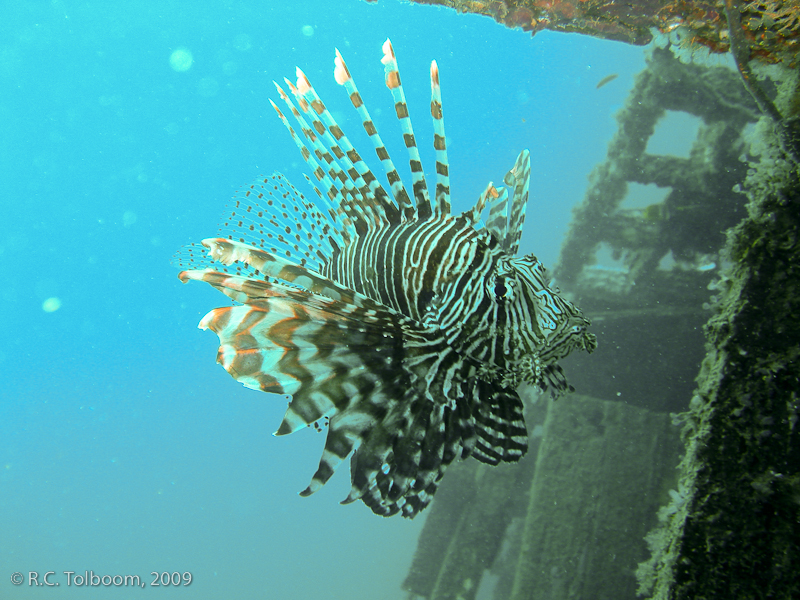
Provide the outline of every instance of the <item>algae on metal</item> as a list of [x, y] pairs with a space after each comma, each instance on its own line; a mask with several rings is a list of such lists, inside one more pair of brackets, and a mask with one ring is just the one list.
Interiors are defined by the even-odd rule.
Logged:
[[728, 10], [736, 10], [738, 27], [753, 47], [753, 58], [765, 63], [785, 62], [789, 68], [796, 68], [795, 55], [800, 45], [800, 6], [796, 0], [632, 0], [621, 2], [610, 0], [410, 0], [423, 4], [435, 4], [455, 9], [459, 12], [485, 15], [511, 28], [520, 28], [533, 34], [542, 30], [572, 32], [639, 45], [649, 44], [654, 38], [662, 38], [665, 44], [670, 44], [685, 56], [727, 52], [730, 48]]
[[[556, 269], [559, 280], [576, 287], [591, 298], [604, 297], [596, 304], [644, 304], [653, 299], [670, 304], [701, 306], [704, 299], [687, 293], [687, 286], [673, 280], [682, 275], [707, 284], [711, 277], [708, 271], [701, 270], [703, 256], [716, 253], [724, 242], [724, 231], [743, 218], [742, 202], [732, 188], [744, 179], [747, 167], [738, 159], [744, 150], [741, 133], [745, 126], [758, 118], [756, 106], [729, 68], [707, 68], [679, 63], [668, 50], [655, 48], [647, 59], [648, 67], [637, 76], [634, 89], [618, 115], [619, 129], [609, 145], [607, 159], [592, 172], [586, 197], [576, 209]], [[679, 111], [701, 118], [702, 124], [688, 158], [648, 153], [647, 147], [659, 121], [668, 111]], [[620, 288], [604, 294], [605, 280], [600, 286], [592, 283], [595, 254], [602, 243], [623, 261], [625, 276]], [[628, 183], [657, 186], [669, 190], [661, 204], [637, 209], [624, 209], [620, 206], [628, 191]], [[670, 252], [680, 268], [657, 269], [659, 262]], [[638, 295], [634, 303], [628, 296], [629, 292]]]
[[[661, 513], [663, 524], [647, 536], [653, 557], [639, 567], [640, 592], [653, 598], [678, 600], [710, 597], [791, 599], [800, 597], [800, 444], [800, 216], [800, 167], [782, 151], [772, 120], [765, 116], [754, 131], [749, 174], [744, 184], [748, 199], [748, 216], [728, 234], [726, 252], [730, 265], [716, 284], [718, 294], [715, 313], [706, 326], [707, 352], [689, 412], [684, 415], [687, 452], [681, 464], [681, 494]], [[776, 106], [790, 126], [797, 125], [798, 72], [773, 70], [771, 75], [780, 82]]]

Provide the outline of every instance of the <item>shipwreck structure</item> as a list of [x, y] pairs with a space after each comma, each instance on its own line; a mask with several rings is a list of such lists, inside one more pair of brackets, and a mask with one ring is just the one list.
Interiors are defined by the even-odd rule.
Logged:
[[410, 0], [418, 3], [444, 6], [460, 12], [485, 15], [510, 28], [520, 28], [533, 34], [543, 30], [578, 33], [643, 46], [660, 37], [670, 37], [681, 52], [719, 53], [731, 51], [731, 26], [736, 20], [738, 32], [748, 40], [751, 57], [761, 62], [772, 63], [783, 61], [788, 57], [787, 66], [792, 67], [793, 57], [800, 47], [800, 8], [795, 0], [630, 0], [623, 2], [608, 0]]
[[[578, 206], [555, 273], [558, 284], [584, 308], [600, 341], [593, 357], [571, 357], [564, 365], [579, 392], [557, 401], [530, 396], [526, 416], [531, 434], [529, 454], [517, 464], [488, 468], [472, 460], [453, 466], [429, 513], [404, 587], [410, 599], [583, 599], [796, 598], [800, 597], [800, 314], [800, 83], [790, 45], [787, 53], [777, 65], [753, 74], [747, 58], [738, 57], [740, 71], [688, 64], [669, 50], [655, 47], [622, 111], [605, 161], [592, 172], [584, 201]], [[700, 122], [688, 157], [649, 153], [648, 144], [660, 119], [670, 112], [690, 114]], [[638, 198], [644, 189], [661, 192], [658, 200]]]

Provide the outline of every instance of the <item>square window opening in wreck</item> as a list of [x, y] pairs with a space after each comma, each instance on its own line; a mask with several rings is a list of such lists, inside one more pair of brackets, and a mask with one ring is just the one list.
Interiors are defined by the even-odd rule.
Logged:
[[620, 203], [618, 208], [622, 210], [644, 210], [654, 206], [661, 205], [673, 188], [667, 187], [660, 187], [655, 184], [648, 184], [646, 185], [633, 182], [628, 182], [627, 187], [627, 193]]
[[594, 262], [588, 267], [592, 270], [620, 273], [627, 273], [628, 269], [625, 264], [623, 253], [615, 250], [611, 245], [606, 242], [601, 242], [597, 247], [594, 257]]
[[703, 122], [701, 118], [682, 111], [675, 111], [667, 110], [664, 115], [657, 122], [654, 133], [649, 139], [646, 148], [646, 153], [656, 155], [670, 155], [680, 158], [689, 158], [691, 149], [697, 137], [698, 131]]
[[670, 271], [677, 266], [677, 262], [675, 259], [671, 249], [661, 258], [658, 264], [657, 268], [662, 271]]

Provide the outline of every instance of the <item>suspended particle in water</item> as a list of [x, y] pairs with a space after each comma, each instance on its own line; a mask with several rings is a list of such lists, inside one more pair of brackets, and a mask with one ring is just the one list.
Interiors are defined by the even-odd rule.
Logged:
[[133, 211], [128, 210], [123, 213], [123, 227], [129, 227], [133, 225], [137, 222], [138, 218], [137, 214]]
[[50, 297], [44, 301], [42, 305], [42, 309], [46, 312], [51, 313], [56, 311], [60, 308], [62, 304], [61, 300], [57, 297]]
[[181, 47], [172, 52], [169, 61], [171, 68], [177, 72], [184, 72], [189, 70], [193, 63], [192, 53], [188, 49]]
[[313, 26], [309, 25], [304, 25], [301, 30], [304, 36], [308, 37], [312, 37], [314, 34], [314, 30]]
[[197, 85], [197, 90], [200, 96], [208, 98], [215, 96], [218, 92], [220, 88], [219, 83], [213, 78], [207, 77], [200, 80]]
[[252, 46], [252, 42], [251, 38], [248, 34], [242, 33], [235, 36], [233, 42], [234, 48], [238, 50], [243, 52], [249, 50]]

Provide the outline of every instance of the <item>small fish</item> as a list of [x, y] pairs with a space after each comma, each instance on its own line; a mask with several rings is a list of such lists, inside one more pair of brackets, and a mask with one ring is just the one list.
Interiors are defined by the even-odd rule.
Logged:
[[530, 176], [530, 155], [523, 149], [500, 188], [490, 182], [473, 207], [460, 215], [451, 215], [449, 174], [438, 67], [431, 63], [431, 104], [436, 162], [436, 188], [428, 190], [392, 45], [385, 41], [382, 62], [408, 152], [412, 179], [410, 188], [401, 180], [340, 53], [336, 52], [334, 78], [345, 89], [375, 149], [389, 183], [388, 191], [376, 178], [299, 68], [296, 83], [274, 84], [286, 111], [271, 103], [312, 171], [314, 196], [308, 198], [278, 173], [261, 177], [235, 194], [216, 236], [182, 248], [174, 259], [181, 281], [204, 281], [234, 300], [234, 305], [211, 310], [198, 325], [219, 335], [218, 362], [237, 380], [249, 388], [292, 397], [276, 435], [285, 435], [311, 425], [328, 433], [318, 469], [302, 496], [319, 490], [344, 460], [351, 456], [351, 490], [344, 504], [360, 499], [377, 514], [413, 517], [429, 504], [449, 463], [471, 455], [488, 464], [518, 460], [527, 450], [527, 433], [517, 387], [526, 382], [558, 396], [571, 389], [557, 361], [576, 349], [593, 351], [597, 342], [580, 310], [551, 288], [543, 265], [533, 255], [516, 256], [524, 223]]
[[616, 73], [605, 76], [596, 84], [596, 89], [599, 89], [614, 80], [620, 76]]

